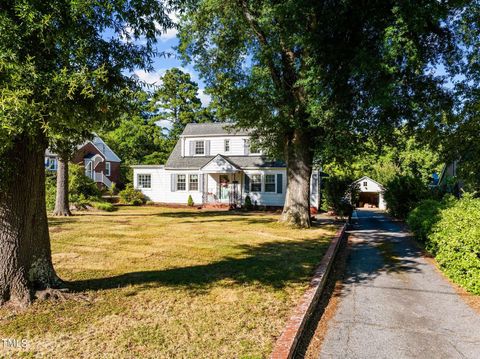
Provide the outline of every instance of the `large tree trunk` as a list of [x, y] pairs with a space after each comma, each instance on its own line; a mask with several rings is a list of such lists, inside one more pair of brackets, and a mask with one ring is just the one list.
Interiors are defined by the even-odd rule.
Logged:
[[58, 161], [57, 173], [56, 184], [56, 197], [55, 208], [53, 212], [53, 216], [71, 216], [69, 201], [68, 182], [68, 157], [64, 156], [59, 156]]
[[310, 180], [312, 171], [313, 159], [313, 154], [311, 150], [310, 138], [307, 134], [299, 130], [295, 130], [293, 136], [286, 141], [285, 147], [287, 170], [287, 186], [285, 202], [283, 212], [280, 221], [303, 228], [309, 228], [311, 225], [310, 208]]
[[26, 306], [31, 302], [34, 289], [50, 288], [58, 286], [61, 282], [53, 269], [46, 211], [45, 192], [44, 146], [40, 145], [38, 138], [35, 142], [26, 136], [15, 139], [13, 148], [4, 154], [12, 165], [11, 171], [2, 180], [0, 195], [0, 304], [9, 301], [15, 305]]

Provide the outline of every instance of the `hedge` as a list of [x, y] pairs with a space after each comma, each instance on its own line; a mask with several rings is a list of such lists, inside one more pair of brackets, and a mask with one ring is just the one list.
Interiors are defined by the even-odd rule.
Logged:
[[412, 210], [417, 206], [420, 201], [429, 197], [430, 193], [429, 193], [426, 185], [418, 178], [405, 175], [395, 177], [385, 185], [386, 190], [385, 191], [384, 198], [387, 204], [387, 208], [390, 214], [399, 219], [405, 219]]
[[407, 219], [407, 223], [410, 229], [415, 235], [417, 239], [425, 243], [427, 242], [428, 236], [431, 232], [434, 225], [438, 222], [440, 218], [440, 214], [445, 205], [443, 202], [430, 199], [428, 199], [420, 202], [417, 207], [412, 210], [408, 215]]
[[475, 199], [470, 196], [466, 196], [441, 211], [440, 220], [432, 227], [432, 232], [428, 237], [429, 246], [433, 251], [440, 266], [448, 277], [469, 291], [480, 296], [480, 199]]

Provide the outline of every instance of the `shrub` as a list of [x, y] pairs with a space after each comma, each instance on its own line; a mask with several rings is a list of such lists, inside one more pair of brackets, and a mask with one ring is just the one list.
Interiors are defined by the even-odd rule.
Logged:
[[354, 208], [352, 203], [356, 202], [358, 194], [358, 187], [352, 185], [353, 180], [347, 177], [331, 176], [325, 181], [324, 190], [325, 203], [328, 209], [333, 211], [337, 214], [343, 216], [350, 216]]
[[46, 206], [48, 211], [53, 211], [55, 207], [56, 197], [56, 174], [57, 173], [48, 171], [46, 174], [45, 188], [46, 198]]
[[428, 188], [420, 179], [406, 175], [407, 176], [398, 176], [386, 184], [385, 188], [386, 188], [384, 197], [387, 204], [388, 211], [395, 217], [402, 219], [405, 219], [410, 211], [413, 210], [420, 201], [428, 197]]
[[120, 202], [124, 204], [135, 205], [140, 205], [147, 201], [146, 200], [146, 199], [142, 192], [138, 190], [134, 189], [134, 188], [132, 184], [128, 184], [125, 189], [119, 192]]
[[192, 207], [194, 206], [194, 202], [192, 197], [190, 194], [187, 201], [187, 204], [188, 206]]
[[429, 246], [436, 255], [437, 261], [448, 277], [469, 291], [480, 296], [480, 199], [474, 199], [471, 195], [466, 195], [465, 197], [451, 204], [441, 212], [440, 220], [433, 226], [432, 233], [428, 238]]
[[253, 208], [253, 206], [250, 196], [247, 195], [245, 198], [245, 209], [248, 210], [252, 210]]
[[117, 194], [118, 192], [117, 184], [114, 182], [113, 181], [111, 185], [109, 189], [108, 187], [108, 194], [111, 196], [113, 196]]
[[71, 205], [75, 207], [79, 210], [83, 209], [87, 209], [88, 206], [91, 206], [91, 200], [86, 198], [83, 194], [74, 194], [69, 196], [69, 200]]
[[106, 202], [92, 202], [93, 207], [99, 210], [105, 211], [108, 212], [112, 212], [116, 210], [117, 209], [113, 204]]
[[83, 167], [75, 164], [69, 164], [69, 193], [72, 195], [82, 195], [86, 198], [100, 198], [100, 191], [97, 186], [95, 182], [90, 178], [85, 175], [85, 171]]
[[443, 207], [444, 207], [444, 203], [440, 201], [429, 199], [427, 199], [420, 202], [409, 214], [407, 218], [407, 223], [410, 229], [414, 234], [416, 238], [425, 243], [434, 225], [440, 218], [440, 214]]

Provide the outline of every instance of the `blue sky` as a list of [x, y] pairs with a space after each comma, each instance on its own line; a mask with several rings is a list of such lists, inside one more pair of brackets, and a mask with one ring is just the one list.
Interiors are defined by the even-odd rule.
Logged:
[[164, 56], [157, 56], [154, 60], [154, 71], [150, 72], [146, 72], [142, 70], [137, 70], [134, 72], [139, 78], [147, 83], [159, 85], [160, 83], [160, 79], [167, 70], [174, 67], [180, 68], [184, 72], [189, 73], [193, 81], [195, 81], [199, 86], [199, 96], [204, 106], [208, 104], [210, 100], [209, 96], [204, 93], [204, 84], [200, 79], [198, 74], [194, 69], [192, 65], [182, 66], [182, 62], [178, 57], [178, 55], [173, 48], [178, 45], [177, 30], [175, 29], [170, 29], [165, 32], [162, 35], [158, 40], [156, 45], [158, 53], [166, 52], [172, 55], [168, 57]]

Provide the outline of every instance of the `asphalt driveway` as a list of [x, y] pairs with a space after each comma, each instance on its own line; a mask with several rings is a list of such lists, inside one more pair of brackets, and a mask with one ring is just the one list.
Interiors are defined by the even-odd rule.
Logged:
[[368, 210], [360, 210], [350, 237], [353, 242], [347, 263], [345, 278], [336, 313], [329, 323], [319, 358], [480, 358], [480, 316], [468, 306], [431, 263], [427, 261], [409, 239], [407, 234], [401, 227], [379, 212]]

